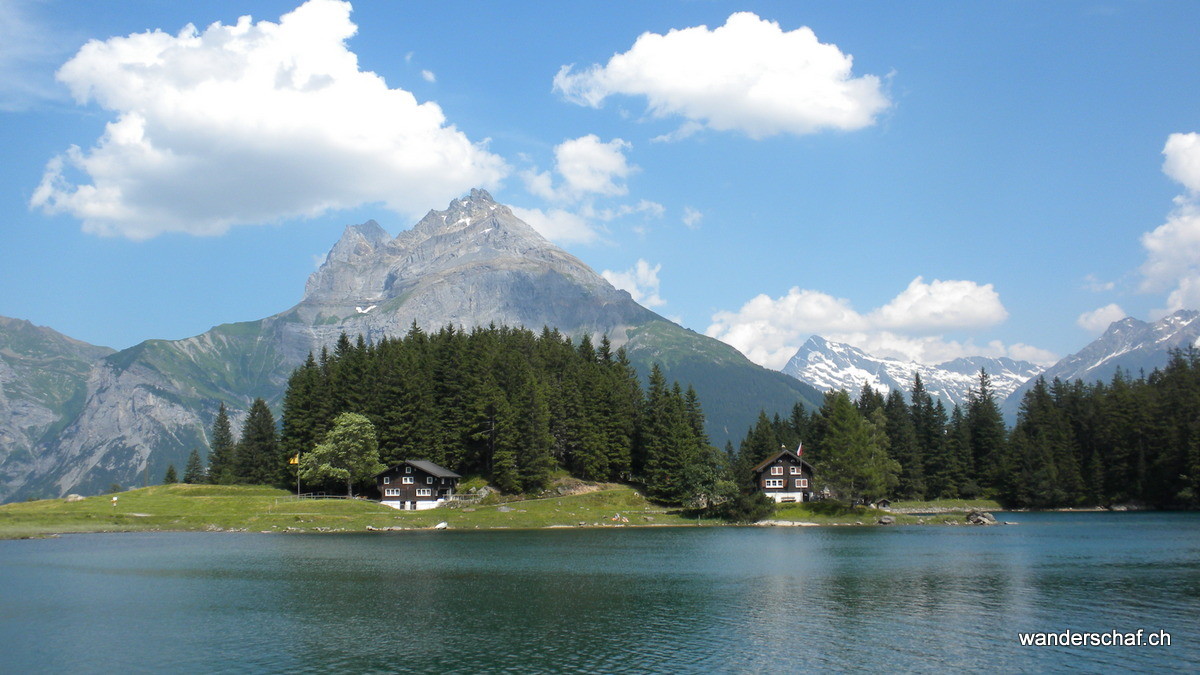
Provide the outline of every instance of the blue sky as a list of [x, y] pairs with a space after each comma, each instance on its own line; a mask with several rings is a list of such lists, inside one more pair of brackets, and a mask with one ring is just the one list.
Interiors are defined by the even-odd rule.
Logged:
[[1076, 351], [1122, 315], [1151, 320], [1177, 308], [1200, 309], [1200, 13], [1191, 2], [921, 3], [766, 2], [422, 3], [174, 2], [79, 3], [13, 0], [0, 4], [0, 207], [0, 314], [30, 320], [86, 341], [124, 349], [148, 338], [187, 338], [220, 323], [256, 319], [284, 310], [301, 299], [305, 279], [347, 225], [374, 218], [394, 235], [475, 185], [484, 186], [555, 241], [663, 315], [733, 344], [757, 362], [777, 368], [814, 332], [883, 355], [930, 362], [979, 353], [1049, 362]]

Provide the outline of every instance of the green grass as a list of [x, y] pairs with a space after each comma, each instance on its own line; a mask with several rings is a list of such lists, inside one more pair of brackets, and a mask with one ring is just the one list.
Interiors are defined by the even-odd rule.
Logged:
[[[427, 528], [444, 521], [453, 529], [532, 528], [583, 526], [587, 527], [719, 524], [712, 520], [699, 521], [683, 517], [678, 512], [650, 503], [630, 487], [611, 485], [584, 494], [509, 502], [504, 504], [410, 512], [395, 510], [369, 500], [324, 499], [297, 499], [287, 491], [258, 486], [216, 486], [179, 484], [138, 489], [120, 493], [115, 508], [109, 495], [90, 497], [77, 502], [54, 499], [0, 506], [0, 538], [27, 538], [63, 533], [166, 530], [177, 531], [238, 530], [261, 532], [298, 532], [363, 531], [373, 528]], [[629, 523], [611, 520], [618, 513]]]
[[[851, 506], [835, 500], [780, 505], [772, 520], [812, 523], [823, 525], [849, 525], [853, 524], [874, 525], [884, 516], [893, 516], [896, 525], [915, 524], [944, 524], [964, 522], [966, 513], [971, 507], [961, 508], [932, 515], [921, 516], [894, 512], [862, 506]], [[934, 502], [909, 502], [913, 504], [931, 504]], [[966, 501], [962, 500], [945, 500], [950, 501]]]

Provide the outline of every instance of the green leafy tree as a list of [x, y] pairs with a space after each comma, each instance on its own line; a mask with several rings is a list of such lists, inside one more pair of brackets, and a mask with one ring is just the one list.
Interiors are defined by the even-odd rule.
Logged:
[[309, 482], [331, 480], [345, 483], [347, 490], [347, 496], [354, 497], [354, 485], [370, 478], [387, 467], [379, 461], [377, 438], [374, 427], [368, 418], [358, 413], [342, 413], [335, 418], [333, 426], [326, 435], [324, 441], [316, 446], [312, 451], [301, 455], [299, 465], [301, 478]]

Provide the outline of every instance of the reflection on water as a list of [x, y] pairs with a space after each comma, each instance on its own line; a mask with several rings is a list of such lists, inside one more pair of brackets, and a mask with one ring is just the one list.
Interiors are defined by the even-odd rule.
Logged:
[[[522, 672], [569, 671], [770, 672], [840, 670], [1196, 670], [1200, 665], [1195, 617], [1200, 609], [1200, 517], [1196, 514], [1088, 514], [1006, 514], [1016, 527], [784, 528], [702, 528], [406, 533], [310, 536], [235, 534], [170, 534], [80, 535], [40, 541], [0, 542], [0, 641], [6, 672], [38, 671], [369, 672]], [[1017, 631], [1132, 631], [1141, 628], [1171, 632], [1172, 647], [1021, 648]]]

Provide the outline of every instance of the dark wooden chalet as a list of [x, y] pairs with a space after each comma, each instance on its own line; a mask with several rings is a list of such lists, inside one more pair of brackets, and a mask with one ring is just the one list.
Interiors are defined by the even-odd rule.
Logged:
[[815, 495], [813, 467], [793, 451], [783, 450], [753, 468], [757, 487], [765, 494], [778, 502], [803, 502], [812, 501]]
[[434, 508], [446, 502], [454, 494], [461, 476], [432, 462], [421, 460], [407, 460], [376, 474], [376, 484], [384, 505], [403, 510], [421, 510]]

